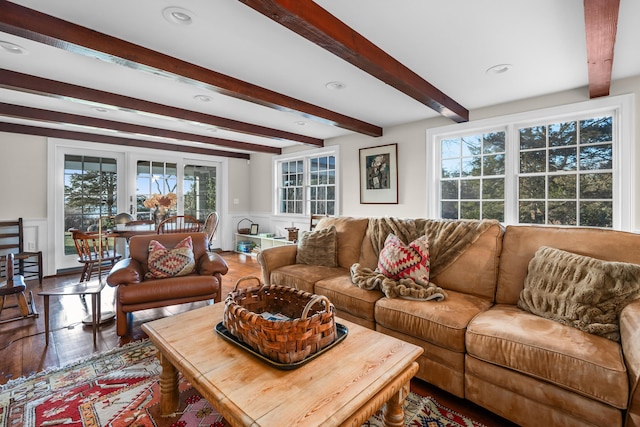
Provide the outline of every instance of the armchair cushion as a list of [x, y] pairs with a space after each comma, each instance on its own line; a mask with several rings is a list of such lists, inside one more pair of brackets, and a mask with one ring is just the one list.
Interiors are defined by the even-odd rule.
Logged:
[[158, 279], [182, 276], [192, 273], [195, 267], [195, 263], [192, 240], [191, 236], [187, 236], [172, 249], [168, 249], [156, 240], [151, 240], [149, 244], [149, 255], [148, 262], [149, 272], [145, 274], [145, 279]]

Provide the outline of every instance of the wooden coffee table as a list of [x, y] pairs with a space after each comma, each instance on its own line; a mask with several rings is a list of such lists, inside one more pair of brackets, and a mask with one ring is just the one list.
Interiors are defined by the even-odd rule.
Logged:
[[359, 426], [385, 404], [384, 421], [386, 426], [400, 427], [404, 425], [403, 402], [409, 391], [410, 380], [418, 370], [417, 359], [422, 352], [422, 348], [341, 319], [335, 319], [349, 329], [346, 339], [315, 359], [293, 370], [277, 369], [244, 349], [224, 339], [213, 330], [222, 319], [224, 304], [219, 303], [144, 324], [142, 328], [158, 349], [162, 370], [160, 377], [162, 415], [170, 415], [178, 409], [178, 370], [232, 426], [305, 426]]

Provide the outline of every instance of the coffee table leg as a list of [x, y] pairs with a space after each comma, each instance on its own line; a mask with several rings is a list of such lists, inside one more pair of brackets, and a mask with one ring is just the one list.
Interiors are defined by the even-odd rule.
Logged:
[[404, 427], [404, 411], [403, 407], [405, 399], [409, 392], [410, 388], [410, 383], [407, 383], [397, 391], [386, 403], [383, 410], [383, 422], [385, 427]]
[[160, 389], [161, 393], [160, 398], [160, 411], [162, 416], [171, 416], [177, 411], [179, 404], [178, 377], [178, 371], [164, 355], [160, 352], [158, 352], [158, 356], [162, 369], [160, 376]]

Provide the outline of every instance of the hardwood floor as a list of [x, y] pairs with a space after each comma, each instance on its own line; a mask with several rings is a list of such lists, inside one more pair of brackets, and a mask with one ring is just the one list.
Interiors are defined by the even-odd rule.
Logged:
[[[45, 346], [45, 332], [43, 298], [37, 295], [39, 291], [77, 282], [79, 274], [45, 278], [41, 289], [37, 280], [27, 281], [28, 287], [33, 293], [40, 317], [0, 324], [0, 386], [11, 380], [43, 370], [67, 365], [72, 362], [125, 344], [132, 341], [146, 338], [146, 334], [140, 329], [142, 324], [149, 321], [206, 305], [202, 302], [157, 309], [147, 310], [134, 313], [130, 336], [121, 338], [116, 335], [115, 321], [103, 324], [99, 330], [97, 338], [97, 348], [93, 346], [92, 330], [90, 325], [84, 325], [82, 321], [88, 313], [79, 296], [50, 297], [50, 337], [49, 346]], [[514, 425], [505, 420], [469, 402], [451, 395], [420, 380], [413, 380], [411, 387], [417, 394], [434, 396], [440, 403], [452, 409], [472, 417], [490, 427]], [[247, 276], [261, 277], [259, 265], [255, 257], [229, 252], [220, 253], [229, 265], [229, 271], [223, 278], [222, 300], [240, 278]], [[110, 310], [113, 302], [113, 289], [107, 286], [102, 293], [102, 311]], [[18, 314], [17, 307], [3, 310], [0, 320]], [[10, 297], [8, 304], [14, 304]]]
[[[0, 384], [4, 384], [9, 380], [50, 368], [66, 365], [76, 360], [123, 345], [130, 341], [147, 338], [140, 326], [145, 322], [205, 305], [205, 301], [157, 309], [146, 310], [134, 313], [131, 329], [131, 336], [120, 338], [116, 335], [115, 321], [104, 324], [98, 329], [97, 346], [94, 350], [91, 325], [83, 325], [82, 321], [89, 313], [79, 296], [50, 297], [50, 337], [49, 347], [45, 346], [45, 329], [43, 296], [38, 296], [39, 291], [76, 282], [79, 278], [79, 274], [45, 278], [41, 289], [36, 279], [27, 282], [28, 287], [33, 293], [39, 317], [0, 324]], [[228, 274], [223, 277], [223, 300], [239, 278], [252, 275], [260, 276], [260, 267], [255, 257], [228, 252], [222, 254], [230, 268]], [[102, 293], [102, 311], [113, 310], [114, 289], [107, 286]], [[0, 320], [19, 314], [18, 308], [7, 308], [0, 314]], [[14, 305], [15, 301], [11, 296], [6, 303]], [[90, 308], [90, 298], [86, 299]]]

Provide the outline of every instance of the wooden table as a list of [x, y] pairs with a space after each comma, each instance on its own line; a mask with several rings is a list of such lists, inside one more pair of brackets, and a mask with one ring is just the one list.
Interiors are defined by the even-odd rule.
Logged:
[[131, 237], [138, 235], [143, 235], [156, 234], [156, 229], [155, 225], [151, 224], [146, 224], [142, 225], [126, 226], [124, 228], [112, 230], [113, 236], [117, 237], [129, 239]]
[[[92, 303], [91, 325], [92, 327], [94, 349], [97, 345], [96, 333], [98, 327], [103, 319], [101, 312], [101, 293], [107, 282], [100, 280], [91, 280], [91, 281], [68, 285], [41, 291], [37, 294], [44, 297], [45, 321], [45, 330], [46, 336], [45, 341], [45, 345], [49, 345], [49, 319], [50, 307], [49, 303], [50, 296], [86, 295], [91, 295]], [[108, 317], [112, 320], [115, 314], [110, 313]]]
[[345, 425], [359, 426], [385, 404], [384, 419], [386, 426], [400, 427], [404, 425], [403, 401], [409, 392], [410, 380], [418, 370], [416, 360], [422, 352], [422, 348], [341, 319], [336, 320], [349, 328], [347, 338], [322, 355], [294, 370], [281, 370], [273, 367], [236, 345], [225, 340], [215, 332], [214, 328], [222, 319], [224, 304], [220, 303], [146, 323], [142, 327], [159, 351], [159, 357], [162, 367], [160, 378], [162, 415], [170, 415], [178, 409], [178, 370], [233, 426], [306, 426], [321, 426], [325, 427]]

